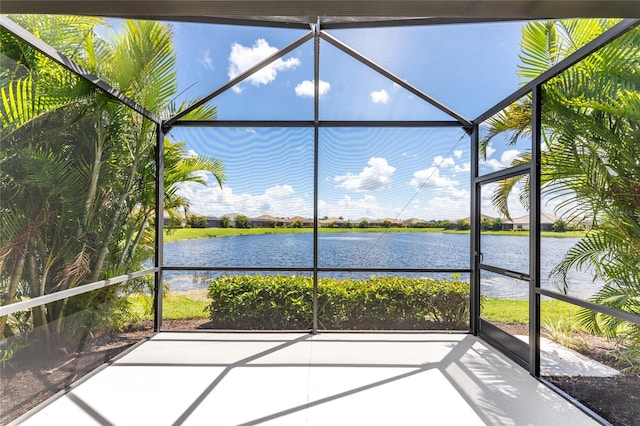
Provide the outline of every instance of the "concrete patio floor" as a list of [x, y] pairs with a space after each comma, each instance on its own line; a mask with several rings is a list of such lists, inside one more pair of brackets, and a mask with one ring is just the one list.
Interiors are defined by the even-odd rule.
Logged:
[[288, 333], [269, 334], [262, 333], [161, 332], [66, 393], [54, 399], [28, 417], [21, 419], [25, 425], [170, 425], [174, 424], [213, 425], [239, 424], [328, 425], [566, 425], [599, 424], [531, 376], [527, 372], [478, 338], [464, 334], [392, 334], [330, 333], [317, 335]]

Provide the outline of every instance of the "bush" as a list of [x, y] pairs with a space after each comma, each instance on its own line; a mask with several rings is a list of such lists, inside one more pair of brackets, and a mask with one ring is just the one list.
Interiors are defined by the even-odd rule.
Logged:
[[235, 227], [238, 228], [242, 228], [246, 229], [250, 228], [251, 224], [250, 220], [247, 216], [243, 215], [237, 215], [235, 218]]
[[[366, 280], [337, 280], [329, 278], [320, 278], [318, 285], [318, 317], [323, 329], [458, 329], [467, 328], [469, 300], [469, 285], [460, 281], [448, 281], [425, 278], [385, 277], [373, 277]], [[254, 329], [311, 329], [313, 282], [311, 278], [296, 276], [256, 276], [220, 276], [210, 283], [208, 296], [212, 301], [208, 307], [213, 328]]]
[[189, 215], [189, 217], [187, 223], [191, 228], [206, 228], [207, 226], [207, 221], [205, 216], [193, 215]]
[[552, 228], [554, 232], [558, 232], [560, 233], [569, 231], [568, 230], [568, 225], [562, 218], [558, 219], [553, 223]]
[[229, 228], [231, 225], [231, 219], [227, 216], [225, 215], [220, 218], [220, 221], [223, 228]]

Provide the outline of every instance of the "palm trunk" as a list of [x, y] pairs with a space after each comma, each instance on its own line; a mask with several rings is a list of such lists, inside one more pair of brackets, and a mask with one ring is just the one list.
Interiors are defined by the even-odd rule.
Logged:
[[131, 190], [134, 185], [136, 176], [141, 159], [143, 143], [142, 142], [136, 147], [137, 151], [134, 156], [129, 175], [127, 179], [127, 183], [123, 192], [120, 196], [114, 210], [113, 216], [102, 239], [101, 245], [98, 251], [91, 275], [91, 281], [97, 281], [100, 275], [107, 255], [108, 254], [109, 244], [114, 231], [119, 224], [120, 217], [127, 201], [131, 195]]
[[[10, 279], [6, 297], [5, 296], [4, 305], [12, 303], [15, 297], [17, 290], [17, 288], [23, 273], [26, 260], [26, 253], [22, 253], [18, 259], [16, 263], [12, 274]], [[3, 336], [6, 325], [9, 316], [4, 316], [0, 317], [0, 336]]]
[[96, 197], [102, 162], [102, 157], [104, 150], [104, 142], [108, 136], [108, 131], [104, 130], [102, 124], [102, 120], [99, 107], [96, 110], [96, 118], [95, 122], [96, 134], [93, 144], [94, 152], [93, 163], [91, 167], [91, 173], [88, 184], [88, 187], [85, 199], [85, 205], [84, 216], [77, 228], [76, 237], [78, 240], [89, 225], [91, 215], [95, 205]]
[[150, 212], [146, 212], [143, 216], [141, 221], [138, 227], [132, 225], [129, 233], [124, 247], [123, 248], [120, 260], [120, 266], [124, 265], [126, 258], [132, 259], [139, 244], [142, 238], [147, 223], [150, 216]]
[[[42, 347], [46, 349], [50, 347], [50, 336], [48, 324], [46, 319], [45, 306], [38, 306], [33, 308], [32, 309], [34, 331], [36, 335], [36, 340], [43, 343]], [[42, 280], [39, 280], [37, 274], [37, 263], [34, 255], [30, 254], [28, 257], [29, 263], [29, 281], [32, 297], [36, 297], [44, 295], [44, 287], [40, 283], [45, 281], [48, 271], [47, 267], [44, 268]]]

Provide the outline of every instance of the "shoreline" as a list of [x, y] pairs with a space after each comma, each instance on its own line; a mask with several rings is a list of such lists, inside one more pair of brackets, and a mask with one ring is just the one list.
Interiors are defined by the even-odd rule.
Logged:
[[[171, 230], [165, 229], [164, 234], [164, 242], [172, 242], [193, 239], [257, 235], [303, 233], [312, 233], [314, 228], [250, 228], [246, 229], [238, 228], [177, 228]], [[469, 235], [471, 231], [446, 230], [443, 228], [319, 228], [318, 233], [404, 233], [411, 232], [457, 234], [465, 234]], [[581, 238], [586, 235], [586, 231], [570, 231], [562, 233], [543, 231], [540, 236], [547, 238]], [[486, 231], [481, 235], [513, 236], [520, 237], [529, 237], [529, 231]]]

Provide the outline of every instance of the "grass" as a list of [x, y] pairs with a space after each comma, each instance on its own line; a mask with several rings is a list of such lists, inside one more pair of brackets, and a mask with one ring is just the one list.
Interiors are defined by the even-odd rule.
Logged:
[[[481, 315], [483, 319], [510, 324], [529, 324], [528, 300], [488, 299], [482, 302]], [[543, 300], [541, 303], [541, 324], [548, 322], [555, 323], [560, 321], [569, 322], [575, 322], [575, 318], [580, 308], [561, 301], [549, 300]]]
[[[204, 310], [210, 304], [206, 296], [206, 290], [192, 290], [190, 291], [170, 293], [166, 295], [163, 300], [163, 318], [168, 319], [181, 319], [208, 318], [210, 314]], [[144, 320], [153, 320], [153, 314], [147, 308], [151, 303], [149, 295], [134, 294], [129, 297], [133, 310]]]
[[[233, 236], [302, 233], [309, 233], [313, 232], [313, 228], [251, 228], [247, 229], [235, 228], [182, 228], [169, 231], [165, 231], [164, 242], [170, 242], [189, 239]], [[320, 228], [319, 233], [336, 233], [353, 232], [358, 233], [403, 232], [442, 233], [469, 234], [469, 231], [444, 230], [443, 228], [359, 228]], [[584, 237], [586, 233], [583, 231], [575, 231], [562, 233], [550, 232], [541, 232], [542, 237], [569, 238]], [[525, 237], [529, 235], [528, 231], [484, 231], [482, 235], [495, 235], [518, 236]]]
[[[187, 291], [171, 292], [165, 295], [163, 303], [163, 318], [168, 319], [208, 318], [209, 314], [205, 309], [209, 303], [207, 296], [207, 290], [191, 290]], [[490, 299], [485, 299], [482, 305], [481, 313], [482, 318], [492, 321], [510, 324], [529, 324], [528, 302], [524, 300]], [[544, 300], [541, 303], [541, 323], [576, 323], [575, 317], [580, 308], [560, 301]], [[136, 294], [129, 297], [135, 312], [143, 319], [148, 320], [153, 319], [153, 315], [144, 308], [150, 304], [150, 296]]]

